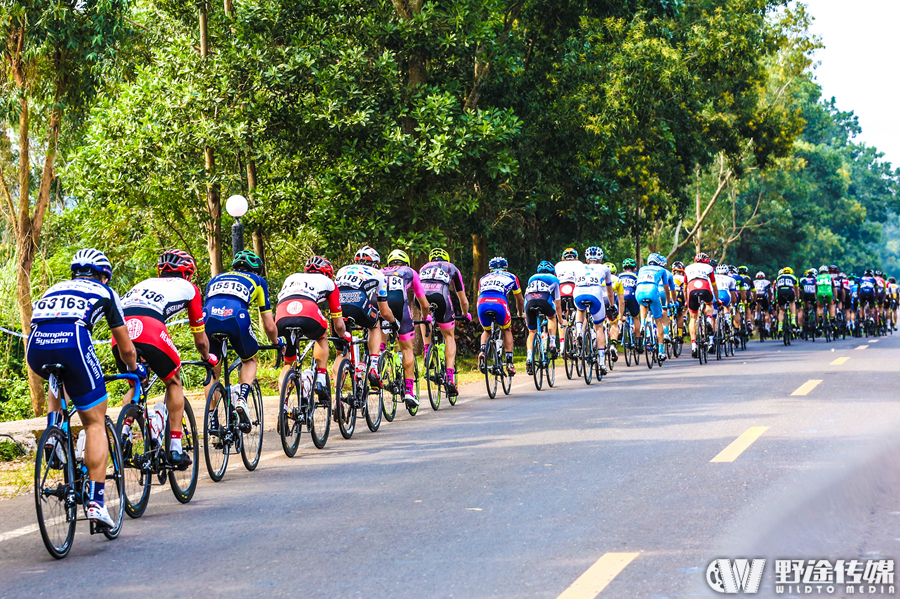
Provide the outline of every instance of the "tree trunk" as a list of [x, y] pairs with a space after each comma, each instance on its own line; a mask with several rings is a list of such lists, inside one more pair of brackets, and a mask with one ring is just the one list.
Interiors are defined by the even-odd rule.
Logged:
[[472, 296], [477, 298], [478, 288], [478, 284], [482, 276], [488, 273], [488, 262], [486, 242], [486, 235], [472, 234], [473, 272], [471, 286], [472, 293], [476, 295]]
[[[204, 155], [207, 181], [207, 195], [206, 199], [210, 221], [207, 227], [207, 247], [210, 264], [211, 275], [214, 276], [224, 271], [223, 262], [221, 232], [221, 214], [222, 216], [220, 193], [218, 184], [213, 182], [215, 175], [215, 158], [212, 148], [206, 146], [204, 150]], [[199, 6], [200, 51], [201, 57], [206, 61], [209, 51], [208, 12], [207, 2], [203, 1]]]

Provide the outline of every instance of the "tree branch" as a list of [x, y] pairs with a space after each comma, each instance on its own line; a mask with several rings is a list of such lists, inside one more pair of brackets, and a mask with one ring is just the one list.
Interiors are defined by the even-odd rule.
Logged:
[[720, 182], [716, 191], [713, 195], [705, 209], [699, 217], [696, 224], [687, 234], [684, 240], [679, 244], [667, 255], [670, 259], [676, 252], [689, 243], [689, 242], [697, 232], [710, 212], [717, 202], [720, 195], [730, 180], [734, 172], [730, 167], [725, 174], [724, 178], [720, 179]]

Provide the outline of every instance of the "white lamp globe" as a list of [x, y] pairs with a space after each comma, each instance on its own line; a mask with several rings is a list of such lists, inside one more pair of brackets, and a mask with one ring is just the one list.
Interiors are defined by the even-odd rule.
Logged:
[[240, 218], [248, 211], [248, 203], [246, 197], [239, 195], [231, 195], [226, 202], [226, 210], [228, 214], [235, 218]]

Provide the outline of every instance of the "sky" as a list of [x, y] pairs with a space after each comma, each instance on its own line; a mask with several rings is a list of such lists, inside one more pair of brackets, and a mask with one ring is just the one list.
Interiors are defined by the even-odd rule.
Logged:
[[862, 132], [856, 139], [879, 149], [895, 168], [900, 167], [900, 74], [897, 67], [900, 56], [900, 3], [895, 0], [805, 0], [810, 14], [815, 17], [810, 32], [820, 37], [825, 47], [816, 54], [816, 60], [820, 63], [814, 72], [825, 98], [836, 97], [838, 109], [845, 111], [852, 111], [858, 116]]

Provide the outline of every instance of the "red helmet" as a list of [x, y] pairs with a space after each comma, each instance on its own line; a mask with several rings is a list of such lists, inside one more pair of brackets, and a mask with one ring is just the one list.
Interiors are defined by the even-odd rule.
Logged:
[[327, 259], [321, 256], [313, 256], [308, 259], [305, 265], [305, 273], [319, 273], [324, 275], [331, 279], [334, 279], [334, 267]]
[[170, 272], [180, 273], [183, 278], [190, 281], [193, 275], [196, 271], [196, 265], [194, 259], [187, 252], [176, 249], [164, 251], [159, 257], [157, 267], [159, 274], [166, 272]]
[[697, 254], [696, 253], [695, 260], [694, 258], [695, 263], [700, 263], [709, 264], [710, 262], [710, 258], [706, 253], [702, 252], [701, 252]]

